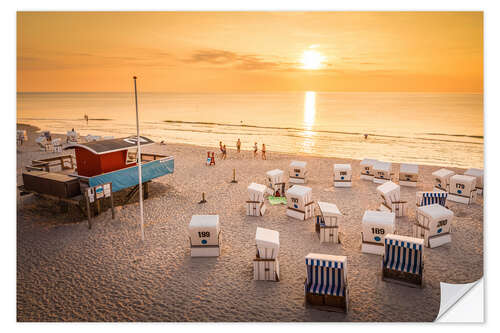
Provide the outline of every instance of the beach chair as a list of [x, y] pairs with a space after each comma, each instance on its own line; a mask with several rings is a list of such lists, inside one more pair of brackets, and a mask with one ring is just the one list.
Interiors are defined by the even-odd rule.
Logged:
[[477, 194], [482, 195], [483, 191], [484, 183], [484, 169], [471, 168], [464, 172], [464, 175], [475, 177], [476, 177], [476, 188]]
[[301, 185], [294, 185], [286, 191], [287, 205], [286, 215], [297, 219], [304, 220], [308, 219], [314, 215], [314, 202], [312, 198], [312, 189]]
[[373, 159], [363, 159], [360, 163], [360, 168], [361, 170], [360, 175], [360, 179], [368, 180], [373, 181], [374, 175], [373, 167], [376, 162], [378, 162], [377, 160]]
[[376, 190], [380, 195], [382, 199], [382, 202], [378, 209], [380, 211], [386, 211], [395, 213], [397, 217], [407, 216], [407, 202], [400, 200], [400, 186], [390, 181], [387, 182], [378, 186]]
[[352, 185], [352, 172], [351, 165], [349, 164], [334, 164], [334, 187], [351, 187]]
[[284, 171], [283, 171], [279, 169], [275, 169], [267, 172], [266, 173], [266, 181], [267, 185], [273, 192], [273, 196], [277, 197], [281, 197], [285, 196], [285, 185], [286, 185], [284, 181]]
[[377, 161], [373, 166], [374, 177], [373, 178], [373, 182], [378, 184], [382, 184], [386, 182], [391, 181], [392, 177], [392, 163], [388, 162]]
[[28, 140], [27, 134], [26, 130], [17, 130], [16, 133], [16, 141], [17, 145], [21, 145]]
[[247, 188], [250, 200], [246, 201], [246, 205], [247, 215], [252, 216], [263, 216], [266, 210], [265, 199], [264, 197], [268, 188], [264, 185], [255, 183], [251, 183]]
[[77, 143], [78, 141], [79, 136], [77, 132], [72, 130], [73, 131], [67, 131], [66, 142], [67, 143]]
[[427, 192], [420, 191], [416, 192], [416, 206], [418, 207], [435, 204], [438, 204], [442, 206], [446, 207], [446, 202], [448, 194], [448, 193], [443, 191], [439, 191]]
[[449, 187], [450, 179], [454, 174], [455, 176], [455, 172], [445, 169], [440, 169], [432, 173], [432, 175], [434, 178], [434, 189], [440, 191], [444, 191], [448, 192], [449, 191]]
[[469, 176], [465, 175], [453, 175], [450, 179], [450, 184], [449, 189], [448, 200], [469, 205], [475, 201], [477, 192], [476, 187], [476, 177]]
[[256, 253], [256, 257], [253, 261], [254, 273], [254, 280], [258, 280], [279, 281], [279, 263], [278, 259], [279, 245], [279, 232], [273, 230], [257, 227], [255, 240], [257, 249]]
[[289, 181], [290, 183], [299, 184], [305, 184], [307, 181], [307, 176], [308, 172], [306, 166], [307, 168], [307, 162], [301, 161], [292, 161], [289, 166]]
[[55, 138], [57, 139], [53, 139], [51, 143], [52, 145], [52, 151], [55, 152], [62, 152], [62, 140], [59, 138]]
[[319, 234], [320, 239], [320, 243], [325, 242], [339, 243], [339, 219], [343, 216], [335, 204], [324, 202], [317, 202], [319, 209], [320, 214], [316, 216], [316, 230]]
[[85, 137], [86, 142], [93, 142], [101, 140], [101, 137], [100, 136], [96, 136], [89, 134]]
[[320, 310], [348, 312], [349, 305], [347, 271], [347, 257], [323, 254], [310, 253], [305, 257], [307, 276], [304, 285], [304, 290], [306, 303]]
[[454, 213], [450, 210], [439, 204], [431, 204], [433, 205], [428, 205], [417, 207], [416, 214], [416, 221], [414, 225], [413, 236], [415, 237], [424, 239], [425, 246], [432, 248], [451, 242], [451, 223], [453, 219]]
[[417, 186], [419, 169], [418, 165], [412, 164], [400, 164], [399, 179], [399, 185], [404, 186], [415, 187]]
[[217, 257], [220, 255], [221, 239], [221, 230], [218, 215], [193, 215], [189, 225], [189, 237], [192, 257]]
[[395, 282], [409, 286], [423, 286], [423, 271], [424, 267], [423, 260], [423, 239], [416, 238], [391, 234], [385, 235], [384, 246], [384, 255], [382, 263], [382, 279], [386, 281]]
[[368, 210], [364, 214], [362, 220], [362, 224], [361, 241], [362, 239], [361, 252], [366, 253], [380, 255], [384, 255], [384, 239], [387, 234], [395, 233], [395, 214], [391, 212], [384, 212]]

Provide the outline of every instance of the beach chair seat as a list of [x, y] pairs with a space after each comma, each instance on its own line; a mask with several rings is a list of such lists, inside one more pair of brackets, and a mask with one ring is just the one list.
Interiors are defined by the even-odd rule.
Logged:
[[484, 183], [484, 169], [470, 168], [464, 172], [464, 175], [471, 176], [476, 178], [476, 188], [477, 194], [482, 195], [483, 191]]
[[307, 274], [304, 285], [304, 289], [306, 304], [316, 307], [320, 310], [348, 312], [349, 304], [347, 274], [347, 257], [323, 254], [310, 253], [305, 257]]
[[444, 191], [448, 192], [449, 191], [449, 187], [450, 179], [454, 174], [455, 176], [455, 172], [443, 168], [433, 172], [432, 175], [434, 178], [434, 189], [440, 191]]
[[299, 184], [305, 184], [307, 181], [307, 173], [308, 175], [307, 166], [307, 162], [301, 161], [292, 161], [289, 166], [289, 181], [290, 183]]
[[254, 280], [279, 281], [279, 263], [278, 259], [279, 247], [279, 232], [273, 230], [257, 227], [255, 239], [256, 243], [256, 256], [253, 261], [254, 275]]
[[373, 168], [373, 174], [374, 172], [373, 181], [374, 183], [381, 184], [392, 180], [392, 164], [393, 163], [387, 162], [378, 161], [374, 163]]
[[400, 185], [396, 184], [391, 181], [389, 181], [377, 187], [377, 193], [379, 193], [382, 199], [382, 202], [378, 209], [378, 210], [383, 211], [392, 212], [396, 214], [396, 218], [397, 217], [407, 216], [407, 202], [400, 199]]
[[422, 239], [398, 235], [392, 234], [387, 234], [384, 240], [384, 254], [382, 262], [382, 279], [385, 281], [395, 282], [409, 286], [423, 286], [423, 246], [424, 240]]
[[446, 202], [448, 194], [448, 193], [443, 191], [439, 191], [427, 192], [420, 191], [416, 192], [416, 206], [418, 207], [435, 204], [438, 204], [442, 206], [446, 207]]
[[266, 183], [268, 187], [272, 190], [273, 194], [273, 196], [280, 197], [286, 196], [285, 195], [285, 189], [286, 185], [284, 181], [284, 171], [283, 171], [279, 169], [276, 169], [266, 172]]
[[400, 164], [399, 179], [399, 185], [404, 186], [415, 187], [417, 186], [419, 169], [418, 165], [412, 164], [406, 164], [402, 163], [404, 164]]
[[287, 205], [287, 209], [286, 214], [291, 217], [302, 220], [306, 220], [314, 215], [314, 202], [312, 198], [312, 188], [300, 185], [294, 185], [286, 191]]
[[384, 239], [387, 234], [395, 233], [395, 214], [391, 212], [386, 212], [367, 210], [364, 214], [362, 219], [361, 246], [361, 252], [366, 253], [380, 255], [384, 255]]
[[351, 165], [349, 164], [334, 164], [334, 187], [352, 187], [352, 172]]
[[376, 159], [363, 159], [360, 163], [360, 170], [361, 168], [360, 175], [360, 179], [368, 180], [373, 181], [374, 176], [374, 172], [373, 168], [374, 164], [378, 162]]
[[247, 215], [252, 216], [263, 216], [267, 208], [265, 204], [265, 195], [267, 191], [267, 187], [264, 185], [255, 183], [251, 183], [247, 188], [249, 196], [249, 200], [246, 201], [246, 207]]
[[324, 202], [317, 202], [319, 209], [320, 214], [316, 218], [318, 228], [317, 232], [319, 233], [320, 243], [325, 242], [339, 243], [339, 219], [343, 216], [335, 204]]
[[414, 223], [413, 234], [414, 237], [424, 239], [425, 246], [432, 248], [440, 246], [451, 242], [451, 225], [454, 215], [453, 211], [450, 210], [439, 204], [434, 204], [417, 207], [416, 214], [416, 222]]
[[453, 175], [450, 179], [449, 192], [448, 196], [448, 200], [455, 202], [466, 204], [468, 205], [475, 202], [477, 192], [476, 185], [476, 177], [469, 176], [465, 175]]
[[218, 215], [193, 215], [189, 225], [189, 237], [192, 257], [217, 257], [220, 255], [221, 239], [221, 230]]

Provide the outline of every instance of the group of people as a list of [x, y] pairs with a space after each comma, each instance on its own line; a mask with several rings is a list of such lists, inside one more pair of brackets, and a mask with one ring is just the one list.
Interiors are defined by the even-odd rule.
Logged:
[[[219, 143], [221, 154], [221, 159], [226, 159], [227, 157], [227, 151], [225, 143], [224, 146], [221, 140]], [[261, 151], [262, 155], [261, 156], [263, 160], [267, 160], [266, 153], [266, 147], [264, 143], [263, 142]], [[258, 145], [256, 141], [254, 144], [254, 151], [253, 149], [254, 155], [254, 159], [257, 158], [258, 154]], [[236, 149], [238, 154], [240, 153], [241, 149], [241, 142], [239, 138], [238, 139], [236, 143]]]

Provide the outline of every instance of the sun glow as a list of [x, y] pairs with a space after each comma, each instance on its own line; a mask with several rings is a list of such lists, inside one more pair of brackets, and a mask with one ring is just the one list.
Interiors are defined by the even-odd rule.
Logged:
[[301, 60], [303, 70], [304, 69], [316, 70], [322, 67], [322, 62], [324, 61], [324, 57], [322, 56], [320, 52], [313, 50], [309, 49], [309, 50], [304, 51]]

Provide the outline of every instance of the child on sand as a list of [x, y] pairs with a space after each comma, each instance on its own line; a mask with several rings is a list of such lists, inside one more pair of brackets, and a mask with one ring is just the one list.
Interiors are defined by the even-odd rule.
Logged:
[[255, 142], [254, 145], [254, 160], [257, 156], [258, 148], [257, 142]]
[[264, 160], [268, 159], [266, 157], [266, 148], [264, 142], [262, 145], [262, 159]]
[[237, 153], [240, 153], [241, 143], [240, 139], [238, 138], [236, 145], [237, 151]]

